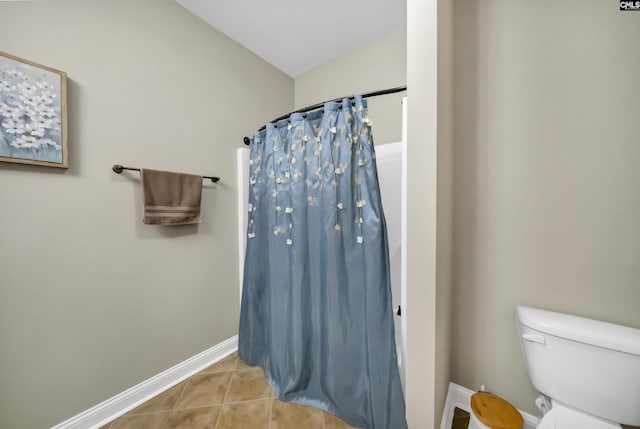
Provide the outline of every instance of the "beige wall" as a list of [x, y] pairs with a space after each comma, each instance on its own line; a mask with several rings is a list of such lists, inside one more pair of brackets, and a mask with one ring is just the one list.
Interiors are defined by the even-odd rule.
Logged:
[[453, 80], [454, 28], [452, 0], [425, 1], [421, 0], [408, 0], [407, 5], [407, 75], [408, 87], [407, 156], [408, 160], [407, 273], [408, 277], [407, 292], [407, 416], [410, 427], [428, 429], [439, 428], [450, 378], [451, 326], [453, 175]]
[[456, 37], [455, 74], [455, 134], [454, 272], [452, 377], [455, 382], [476, 389], [482, 384], [526, 411], [535, 412], [533, 389], [524, 368], [515, 328], [515, 306], [523, 304], [639, 327], [640, 229], [639, 222], [640, 144], [640, 57], [637, 43], [640, 39], [640, 14], [619, 12], [617, 2], [596, 0], [537, 1], [457, 0], [455, 11]]
[[[406, 85], [406, 32], [399, 30], [389, 34], [374, 42], [300, 76], [295, 79], [295, 108], [301, 108], [327, 100], [354, 94]], [[405, 93], [375, 97], [368, 100], [369, 114], [373, 122], [374, 138], [377, 145], [400, 141], [402, 137], [402, 114], [401, 101]]]
[[436, 375], [436, 261], [437, 134], [437, 1], [407, 0], [407, 76], [408, 94], [407, 117], [407, 279], [407, 307], [404, 314], [407, 318], [407, 374], [406, 385], [407, 419], [410, 427], [417, 429], [435, 429]]
[[[293, 107], [293, 81], [169, 0], [119, 1], [77, 1], [47, 2], [0, 2], [0, 50], [66, 71], [68, 77], [70, 170], [0, 164], [0, 426], [13, 429], [49, 427], [237, 333], [238, 313], [235, 150], [242, 145], [242, 138], [267, 120]], [[203, 221], [199, 226], [159, 227], [142, 225], [138, 172], [116, 175], [110, 171], [114, 163], [222, 176], [219, 185], [205, 184], [203, 192]]]
[[454, 31], [453, 0], [438, 0], [437, 81], [437, 199], [437, 230], [436, 301], [435, 394], [435, 415], [434, 427], [439, 428], [451, 375], [451, 328], [452, 320], [451, 305], [452, 293], [453, 181], [453, 149], [454, 139], [453, 118], [453, 90]]

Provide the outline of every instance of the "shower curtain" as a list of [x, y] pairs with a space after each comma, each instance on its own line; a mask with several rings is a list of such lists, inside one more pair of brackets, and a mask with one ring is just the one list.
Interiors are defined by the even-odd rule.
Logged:
[[268, 381], [281, 400], [317, 407], [339, 416], [355, 427], [366, 429], [406, 429], [405, 406], [398, 370], [393, 326], [386, 227], [381, 204], [370, 123], [364, 99], [357, 97], [326, 103], [323, 109], [305, 114], [293, 113], [288, 120], [267, 124], [266, 129], [255, 134], [250, 144], [249, 211], [238, 354], [246, 363], [263, 367]]

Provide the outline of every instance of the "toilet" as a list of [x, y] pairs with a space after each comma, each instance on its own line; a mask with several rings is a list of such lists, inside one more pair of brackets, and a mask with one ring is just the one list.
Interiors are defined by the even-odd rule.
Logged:
[[613, 324], [565, 314], [522, 306], [517, 308], [517, 327], [525, 363], [532, 384], [541, 394], [536, 403], [544, 414], [537, 429], [620, 429], [621, 425], [640, 426], [640, 329]]

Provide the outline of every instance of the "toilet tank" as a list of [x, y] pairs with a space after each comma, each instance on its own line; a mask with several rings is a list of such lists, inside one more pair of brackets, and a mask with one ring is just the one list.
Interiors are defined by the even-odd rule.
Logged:
[[526, 307], [517, 307], [517, 323], [521, 346], [527, 370], [533, 385], [537, 390], [558, 402], [594, 416], [618, 423], [635, 426], [640, 425], [640, 329], [632, 328], [564, 314]]

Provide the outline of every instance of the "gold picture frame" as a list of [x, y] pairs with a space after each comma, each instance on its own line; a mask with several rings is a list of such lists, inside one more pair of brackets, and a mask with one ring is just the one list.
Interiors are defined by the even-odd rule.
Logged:
[[16, 163], [63, 168], [68, 168], [67, 110], [67, 78], [65, 72], [8, 54], [0, 51], [0, 162]]

